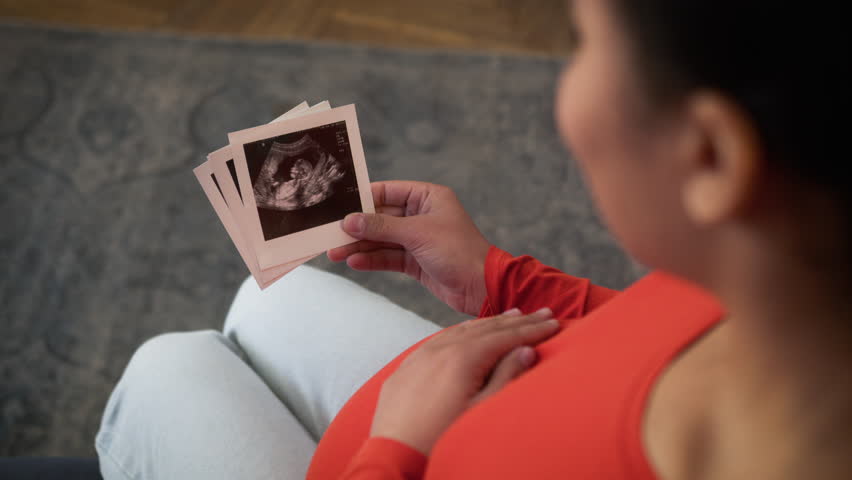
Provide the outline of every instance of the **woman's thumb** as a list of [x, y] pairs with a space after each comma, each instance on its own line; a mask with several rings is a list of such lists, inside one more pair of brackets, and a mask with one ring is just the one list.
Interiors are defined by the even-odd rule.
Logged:
[[405, 220], [402, 218], [383, 214], [351, 213], [345, 217], [342, 226], [344, 231], [353, 237], [360, 239], [396, 243], [405, 246], [413, 232], [409, 224], [407, 228], [400, 224]]
[[522, 346], [515, 349], [503, 357], [497, 365], [491, 375], [487, 383], [477, 396], [477, 402], [495, 393], [501, 389], [512, 380], [531, 367], [536, 359], [537, 355], [534, 349], [528, 346]]

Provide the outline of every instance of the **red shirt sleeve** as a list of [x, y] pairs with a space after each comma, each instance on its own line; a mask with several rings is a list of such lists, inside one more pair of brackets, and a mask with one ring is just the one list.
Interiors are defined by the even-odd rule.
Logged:
[[424, 473], [428, 457], [419, 451], [403, 443], [393, 439], [382, 437], [370, 437], [363, 444], [342, 475], [340, 480], [420, 480]]
[[617, 291], [594, 285], [587, 279], [571, 276], [555, 268], [545, 265], [528, 255], [513, 257], [508, 253], [492, 245], [486, 258], [485, 273], [487, 296], [478, 317], [494, 316], [513, 308], [518, 308], [524, 313], [530, 313], [544, 307], [552, 308], [555, 317], [563, 320], [582, 317], [618, 294]]

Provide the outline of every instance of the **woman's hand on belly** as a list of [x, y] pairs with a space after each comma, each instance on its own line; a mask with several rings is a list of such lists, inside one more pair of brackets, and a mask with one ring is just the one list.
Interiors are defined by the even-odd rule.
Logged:
[[469, 320], [443, 331], [426, 341], [402, 361], [396, 371], [386, 379], [382, 385], [369, 436], [391, 438], [406, 444], [428, 456], [434, 444], [440, 436], [463, 412], [502, 389], [508, 383], [530, 367], [535, 360], [535, 354], [525, 362], [521, 354], [525, 346], [532, 346], [549, 338], [559, 330], [558, 325], [549, 325], [547, 321], [552, 315], [548, 308], [530, 315], [521, 315], [519, 311], [508, 312], [494, 318]]

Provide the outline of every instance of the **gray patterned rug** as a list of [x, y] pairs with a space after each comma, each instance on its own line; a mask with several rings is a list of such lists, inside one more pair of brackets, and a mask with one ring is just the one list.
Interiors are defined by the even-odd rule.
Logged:
[[[561, 61], [551, 58], [391, 50], [361, 47], [64, 30], [0, 24], [0, 207], [5, 218], [0, 235], [0, 329], [0, 455], [94, 455], [93, 440], [105, 400], [134, 349], [148, 338], [161, 332], [220, 327], [231, 298], [247, 272], [190, 171], [208, 152], [223, 145], [229, 131], [265, 123], [301, 100], [357, 104], [371, 179], [413, 179], [452, 185], [489, 240], [514, 254], [531, 254], [557, 267], [614, 288], [624, 288], [642, 272], [616, 246], [596, 218], [576, 170], [554, 131], [552, 96]], [[311, 263], [347, 276], [444, 326], [460, 319], [410, 279], [394, 274], [352, 272], [321, 257]]]

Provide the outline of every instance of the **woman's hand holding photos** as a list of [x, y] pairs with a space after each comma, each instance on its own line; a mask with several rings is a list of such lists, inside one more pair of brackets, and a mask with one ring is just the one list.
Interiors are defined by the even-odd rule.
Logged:
[[477, 316], [486, 296], [486, 288], [484, 280], [484, 266], [490, 243], [485, 239], [450, 188], [430, 183], [409, 181], [387, 181], [371, 183], [376, 214], [349, 214], [343, 221], [343, 230], [360, 241], [327, 251], [328, 259], [337, 262], [344, 260], [354, 270], [378, 270], [402, 272], [416, 279], [436, 296], [457, 311]]

